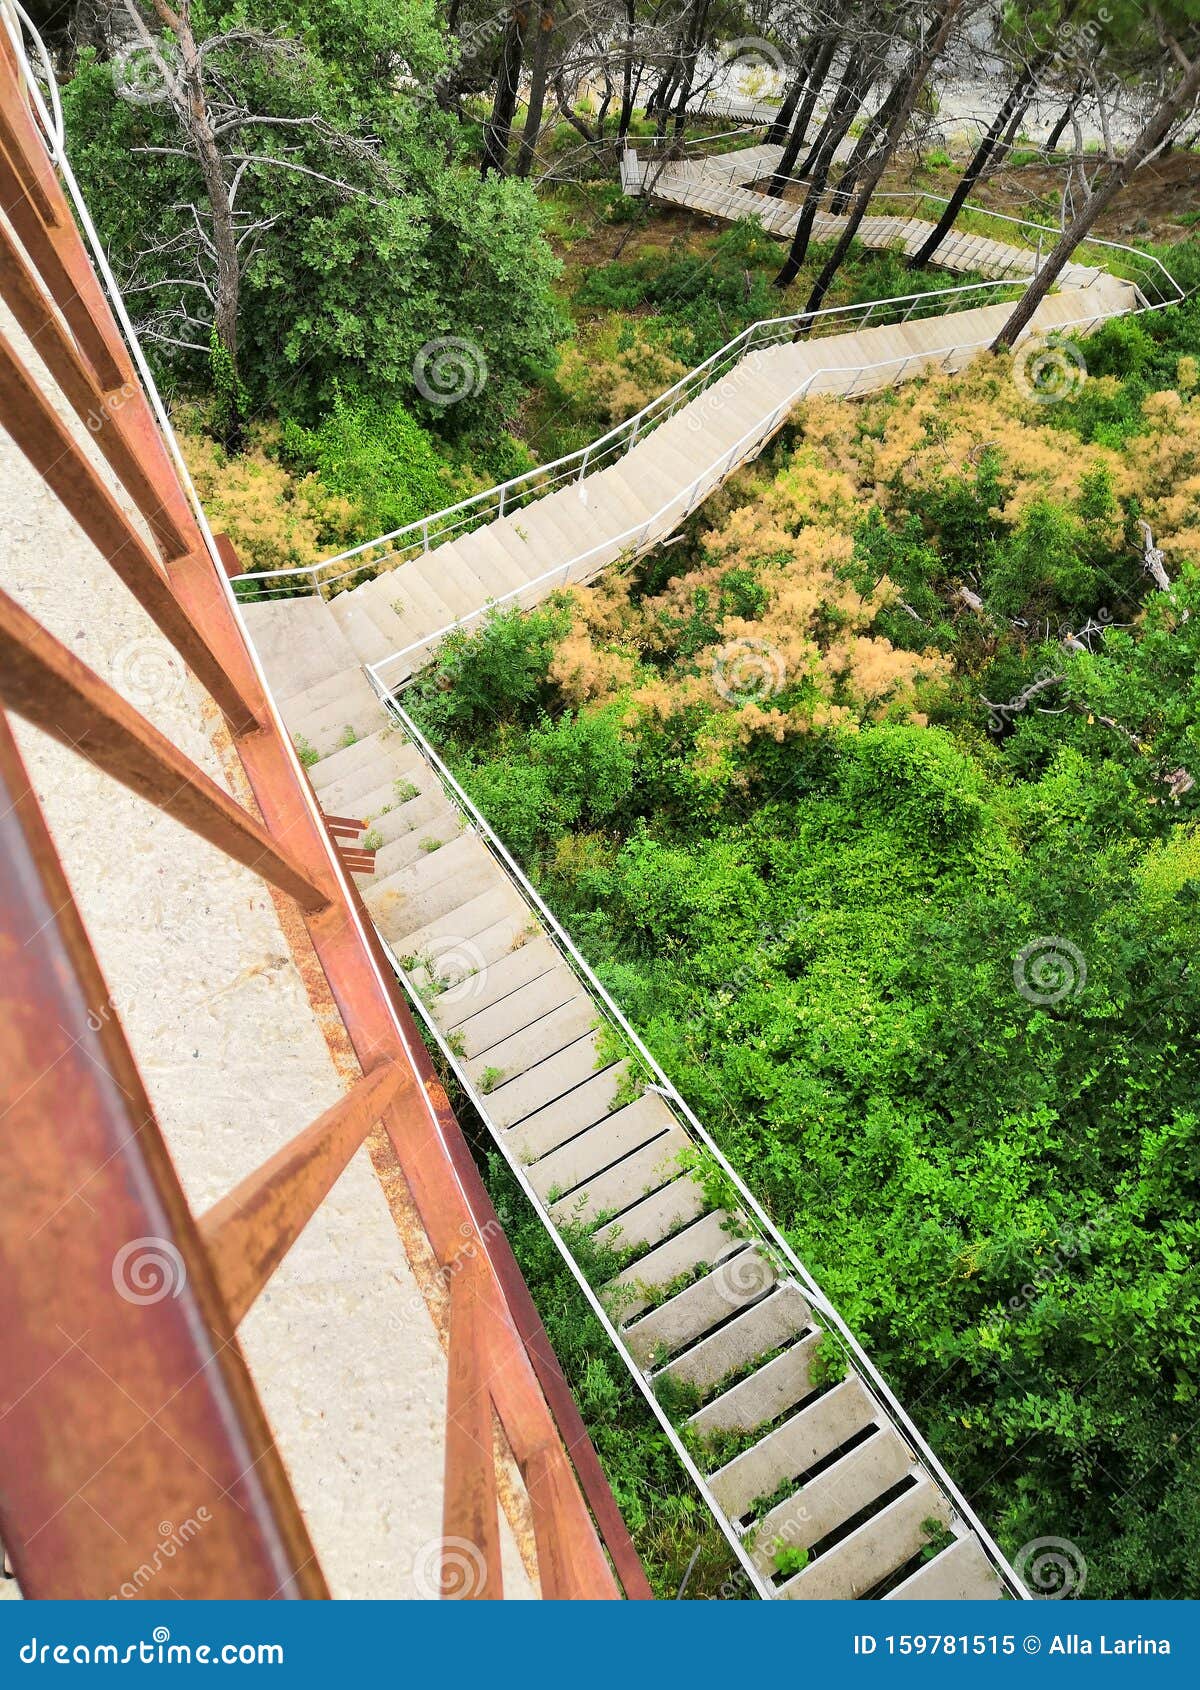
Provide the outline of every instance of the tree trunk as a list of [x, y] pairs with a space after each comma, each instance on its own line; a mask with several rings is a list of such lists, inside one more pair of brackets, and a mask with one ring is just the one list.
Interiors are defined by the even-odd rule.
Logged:
[[528, 110], [515, 170], [516, 177], [526, 179], [532, 167], [537, 140], [540, 132], [544, 105], [550, 48], [555, 26], [554, 0], [543, 0], [540, 8], [531, 66]]
[[778, 113], [767, 133], [764, 144], [779, 145], [784, 143], [789, 132], [796, 109], [804, 92], [810, 72], [815, 61], [815, 54], [810, 52], [788, 88]]
[[826, 41], [818, 51], [811, 70], [806, 90], [794, 120], [791, 134], [766, 190], [769, 196], [779, 198], [794, 168], [800, 150], [804, 143], [818, 97], [827, 79], [839, 43], [836, 37]]
[[875, 115], [868, 121], [842, 174], [831, 200], [831, 211], [843, 213], [850, 200], [855, 184], [881, 140], [888, 132], [894, 115], [904, 97], [912, 76], [911, 66], [899, 76]]
[[1054, 152], [1063, 134], [1073, 118], [1081, 97], [1082, 89], [1078, 89], [1071, 98], [1062, 113], [1046, 142], [1046, 150], [1049, 154]]
[[[228, 175], [207, 108], [203, 79], [203, 66], [186, 7], [176, 13], [162, 0], [153, 0], [156, 14], [178, 43], [179, 61], [177, 70], [160, 59], [171, 106], [193, 150], [201, 174], [211, 213], [211, 239], [215, 268], [213, 342], [213, 376], [220, 408], [218, 427], [226, 448], [239, 451], [244, 435], [238, 355], [238, 338], [240, 303], [240, 268]], [[143, 19], [137, 14], [135, 26], [143, 43], [151, 41]]]
[[1033, 98], [1036, 82], [1036, 73], [1012, 115], [1005, 133], [985, 168], [985, 176], [989, 177], [999, 169], [1012, 150], [1021, 122], [1025, 115]]
[[[862, 68], [864, 55], [856, 49], [852, 54], [832, 106], [804, 163], [800, 166], [799, 175], [803, 178], [811, 177], [824, 150], [828, 135], [836, 127], [840, 128], [835, 147], [844, 136], [869, 94], [874, 73], [863, 74]], [[852, 100], [847, 118], [844, 104]]]
[[911, 261], [911, 268], [920, 269], [927, 265], [954, 224], [958, 214], [982, 174], [1016, 110], [1034, 83], [1035, 71], [1027, 65], [997, 113], [951, 197], [935, 228]]
[[935, 63], [943, 52], [966, 0], [943, 0], [931, 23], [930, 37], [924, 46], [916, 49], [907, 74], [896, 84], [902, 91], [893, 108], [883, 141], [873, 162], [869, 167], [856, 200], [833, 252], [818, 277], [805, 310], [812, 313], [819, 309], [857, 233], [875, 191], [912, 115], [921, 92]]
[[493, 170], [500, 175], [505, 174], [510, 133], [516, 106], [529, 15], [528, 0], [514, 6], [507, 23], [502, 45], [491, 119], [484, 127], [484, 148], [481, 175], [485, 177]]
[[1111, 168], [1101, 187], [1095, 188], [1088, 202], [1072, 221], [1023, 295], [1012, 315], [993, 344], [992, 351], [1011, 347], [1029, 322], [1080, 242], [1085, 239], [1098, 218], [1138, 169], [1153, 153], [1200, 90], [1200, 56], [1199, 52], [1183, 75], [1174, 92], [1160, 103], [1124, 157]]
[[826, 124], [822, 142], [811, 172], [808, 188], [789, 254], [774, 281], [774, 286], [782, 290], [792, 283], [805, 259], [820, 201], [823, 196], [836, 149], [847, 130], [860, 103], [862, 54], [856, 49], [838, 91], [830, 116], [833, 121]]
[[675, 120], [675, 134], [681, 136], [686, 124], [686, 107], [691, 94], [695, 73], [695, 68], [709, 7], [709, 0], [694, 0], [680, 72], [680, 78]]
[[632, 120], [634, 99], [633, 56], [636, 0], [624, 0], [624, 10], [626, 33], [622, 49], [622, 95], [617, 140], [623, 145], [628, 135]]

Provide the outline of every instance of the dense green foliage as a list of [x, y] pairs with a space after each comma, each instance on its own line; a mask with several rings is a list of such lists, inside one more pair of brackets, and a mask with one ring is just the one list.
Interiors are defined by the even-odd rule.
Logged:
[[[1200, 770], [1200, 489], [1193, 455], [1200, 405], [1154, 391], [1189, 372], [1192, 308], [1140, 325], [1114, 325], [1087, 347], [1099, 390], [1052, 416], [1016, 396], [1003, 364], [849, 408], [813, 404], [789, 443], [710, 506], [685, 545], [533, 618], [506, 617], [453, 653], [454, 689], [475, 702], [456, 718], [435, 679], [418, 700], [483, 808], [527, 865], [671, 1073], [858, 1331], [955, 1474], [1012, 1550], [1039, 1536], [1069, 1537], [1087, 1557], [1089, 1596], [1196, 1596], [1198, 1464], [1191, 1441], [1200, 1373], [1200, 1301], [1195, 1276], [1200, 1186], [1195, 1039], [1200, 997], [1190, 959], [1200, 939], [1200, 843], [1191, 773]], [[731, 698], [713, 684], [729, 640], [771, 647], [783, 661], [766, 690]], [[1154, 594], [1130, 544], [1139, 511], [1153, 521], [1175, 582]], [[1036, 705], [988, 714], [1040, 677], [1057, 677]], [[1092, 441], [1099, 402], [1125, 420], [1106, 445]], [[1147, 339], [1125, 382], [1114, 375], [1137, 334]]]
[[[239, 335], [240, 373], [255, 405], [313, 422], [337, 385], [383, 403], [402, 399], [444, 429], [483, 426], [493, 432], [552, 354], [565, 328], [550, 287], [557, 266], [541, 234], [541, 216], [531, 188], [508, 179], [481, 180], [465, 161], [465, 141], [454, 118], [440, 110], [431, 91], [447, 52], [430, 6], [369, 0], [352, 8], [300, 0], [255, 0], [249, 5], [210, 0], [192, 9], [199, 38], [242, 21], [277, 32], [292, 44], [287, 52], [253, 56], [233, 46], [219, 50], [219, 75], [246, 109], [272, 119], [303, 119], [302, 127], [251, 126], [243, 150], [263, 160], [286, 160], [320, 176], [266, 161], [248, 167], [237, 200], [239, 216], [265, 224], [245, 256]], [[74, 165], [117, 270], [146, 290], [134, 297], [143, 317], [153, 321], [181, 300], [196, 313], [196, 294], [169, 279], [190, 276], [187, 237], [195, 203], [204, 221], [205, 194], [196, 164], [176, 151], [181, 140], [168, 103], [124, 100], [114, 86], [113, 67], [84, 54], [63, 98]], [[422, 348], [449, 336], [469, 341], [486, 378], [465, 402], [450, 408], [428, 403], [414, 381], [413, 364]], [[158, 343], [158, 357], [174, 383], [192, 387], [203, 378], [205, 356]], [[136, 162], [136, 193], [131, 193], [130, 158]], [[175, 339], [196, 338], [176, 326]]]

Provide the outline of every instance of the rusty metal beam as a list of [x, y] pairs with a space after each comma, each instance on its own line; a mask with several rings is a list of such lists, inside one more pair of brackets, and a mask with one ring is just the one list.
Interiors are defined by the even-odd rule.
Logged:
[[362, 1079], [323, 1114], [204, 1214], [198, 1226], [232, 1323], [238, 1325], [303, 1230], [399, 1087], [402, 1076], [396, 1063], [386, 1063]]
[[443, 1597], [467, 1600], [497, 1600], [503, 1597], [491, 1395], [487, 1384], [495, 1364], [481, 1302], [484, 1261], [472, 1250], [460, 1259], [451, 1282], [441, 1580]]
[[227, 675], [170, 590], [158, 564], [52, 405], [22, 366], [8, 340], [0, 334], [0, 422], [29, 461], [212, 696], [235, 730], [248, 730], [258, 725], [254, 709]]
[[[0, 1533], [26, 1596], [95, 1599], [119, 1594], [219, 1598], [319, 1597], [329, 1594], [143, 1086], [7, 723], [0, 714], [0, 1301], [5, 1366], [0, 1381]], [[165, 1522], [172, 1537], [170, 1559], [162, 1555]]]
[[125, 412], [137, 389], [129, 381], [106, 395], [99, 387], [91, 369], [60, 322], [52, 304], [4, 222], [0, 220], [0, 267], [5, 302], [101, 453], [105, 457], [147, 521], [166, 556], [179, 555], [193, 543], [162, 501], [159, 491], [140, 454], [138, 442], [130, 438], [125, 425]]
[[[118, 387], [123, 379], [119, 365], [80, 293], [64, 257], [61, 230], [49, 227], [26, 195], [25, 154], [16, 138], [16, 125], [9, 121], [4, 106], [8, 96], [7, 75], [0, 78], [0, 203], [27, 252], [47, 282], [66, 320], [105, 391]], [[0, 54], [8, 43], [1, 42]]]
[[332, 893], [310, 877], [292, 855], [277, 845], [270, 833], [119, 695], [6, 594], [0, 590], [0, 701], [200, 836], [295, 899], [305, 911], [315, 914], [329, 908]]

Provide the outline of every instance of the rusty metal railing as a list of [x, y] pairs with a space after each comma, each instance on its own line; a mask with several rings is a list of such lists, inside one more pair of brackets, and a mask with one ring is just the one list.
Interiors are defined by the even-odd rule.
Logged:
[[[241, 632], [218, 549], [194, 510], [82, 240], [37, 116], [37, 103], [0, 5], [0, 293], [52, 380], [148, 527], [149, 545], [15, 346], [0, 334], [0, 423], [223, 712], [259, 813], [235, 801], [12, 599], [0, 593], [0, 1254], [5, 1334], [0, 1394], [0, 1535], [28, 1596], [96, 1598], [119, 1588], [129, 1544], [156, 1543], [161, 1521], [205, 1518], [205, 1529], [172, 1564], [172, 1589], [183, 1597], [320, 1597], [328, 1594], [308, 1533], [236, 1339], [238, 1325], [374, 1124], [383, 1124], [451, 1293], [444, 1536], [476, 1545], [481, 1571], [464, 1594], [502, 1595], [494, 1424], [499, 1423], [530, 1495], [542, 1595], [588, 1598], [652, 1594], [574, 1403], [419, 1035]], [[4, 712], [20, 714], [264, 879], [297, 907], [362, 1069], [343, 1097], [199, 1219], [191, 1213]], [[113, 1266], [124, 1249], [149, 1240], [163, 1247], [157, 1269], [174, 1275], [170, 1296], [131, 1300], [116, 1293]]]

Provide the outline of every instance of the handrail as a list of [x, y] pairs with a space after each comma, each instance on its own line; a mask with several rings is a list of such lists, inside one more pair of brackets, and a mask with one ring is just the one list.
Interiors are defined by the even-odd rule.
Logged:
[[[755, 446], [770, 435], [779, 422], [821, 377], [853, 370], [857, 376], [900, 364], [897, 381], [911, 362], [925, 366], [988, 346], [993, 337], [989, 335], [974, 341], [958, 341], [949, 346], [910, 353], [864, 365], [828, 365], [813, 372], [761, 423], [753, 426], [653, 514], [617, 536], [607, 538], [595, 546], [492, 599], [484, 605], [365, 667], [370, 675], [384, 687], [382, 671], [390, 665], [428, 647], [538, 587], [560, 576], [565, 586], [571, 571], [592, 557], [637, 536], [642, 538], [627, 550], [636, 556], [643, 540], [677, 503], [688, 501], [726, 460], [730, 469], [737, 466], [739, 449], [751, 442]], [[1093, 316], [1071, 320], [1055, 327], [1058, 333], [1075, 328], [1085, 333], [1105, 319]], [[856, 381], [845, 396], [853, 394]]]
[[[1032, 1599], [1006, 1558], [840, 1314], [707, 1130], [520, 866], [410, 714], [379, 685], [372, 671], [367, 670], [379, 696], [439, 779], [444, 789], [526, 900], [535, 909], [570, 967], [635, 1051], [661, 1095], [688, 1134], [714, 1160], [733, 1187], [767, 1249], [782, 1255], [815, 1311], [835, 1328], [838, 1341], [849, 1350], [866, 1386], [912, 1441], [932, 1476], [979, 1539], [1014, 1597]], [[509, 1149], [501, 1132], [494, 1136], [508, 1165], [539, 1212], [561, 1253], [623, 1354], [627, 1353], [610, 1318], [566, 1248], [518, 1158]], [[488, 1120], [487, 1095], [480, 1092], [415, 990], [412, 997], [482, 1117]], [[711, 1491], [633, 1361], [630, 1367], [692, 1477], [708, 1500]]]
[[[710, 383], [719, 367], [758, 347], [790, 339], [796, 329], [839, 319], [864, 321], [889, 308], [909, 307], [908, 315], [920, 304], [1014, 286], [1012, 279], [1000, 278], [935, 290], [929, 289], [883, 299], [822, 308], [818, 311], [757, 320], [633, 414], [589, 444], [548, 463], [523, 472], [440, 511], [338, 553], [315, 564], [244, 573], [234, 578], [234, 586], [252, 582], [310, 578], [315, 582], [321, 572], [410, 535], [425, 537], [435, 525], [461, 513], [493, 502], [507, 508], [514, 494], [545, 477], [553, 477], [569, 466], [587, 467], [611, 445], [626, 436], [634, 441], [657, 414], [675, 409], [680, 399], [700, 382], [701, 391]], [[358, 571], [353, 568], [320, 583], [327, 587]]]

